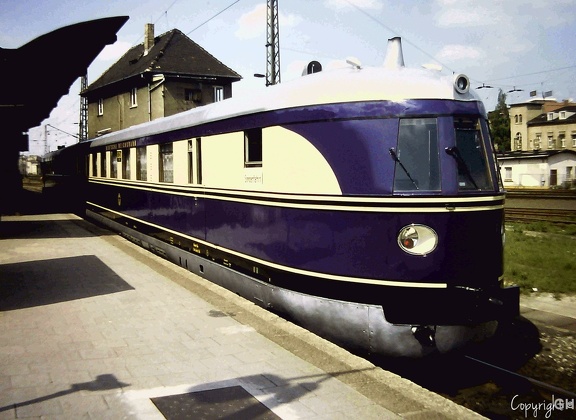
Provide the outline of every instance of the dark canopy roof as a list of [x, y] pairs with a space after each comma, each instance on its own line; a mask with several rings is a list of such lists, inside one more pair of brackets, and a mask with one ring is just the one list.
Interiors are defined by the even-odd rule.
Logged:
[[169, 31], [154, 38], [154, 46], [145, 54], [144, 43], [140, 44], [132, 48], [83, 92], [83, 96], [117, 83], [145, 74], [151, 76], [157, 74], [192, 77], [200, 79], [229, 79], [230, 83], [241, 79], [240, 75], [225, 65], [177, 29]]
[[105, 46], [116, 42], [116, 33], [128, 19], [125, 15], [88, 21], [64, 27], [43, 35], [17, 49], [0, 49], [0, 76], [4, 86], [0, 90], [0, 115], [4, 124], [10, 124], [11, 131], [24, 131], [41, 123], [43, 119], [47, 118], [62, 96], [69, 92], [70, 87], [77, 78], [86, 74], [88, 67]]

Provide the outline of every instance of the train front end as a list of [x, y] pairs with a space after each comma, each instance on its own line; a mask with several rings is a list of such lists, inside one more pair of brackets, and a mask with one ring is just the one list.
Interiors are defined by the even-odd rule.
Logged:
[[[499, 322], [519, 314], [519, 288], [503, 286], [504, 212], [505, 194], [501, 184], [484, 105], [471, 91], [468, 78], [460, 74], [448, 80], [428, 71], [404, 69], [401, 48], [391, 48], [400, 52], [400, 58], [387, 58], [388, 68], [374, 71], [358, 67], [343, 86], [354, 86], [356, 92], [365, 92], [367, 100], [349, 101], [317, 107], [331, 119], [318, 118], [312, 123], [285, 125], [288, 129], [307, 139], [319, 150], [330, 164], [347, 204], [328, 218], [320, 214], [308, 217], [331, 233], [331, 255], [307, 262], [301, 268], [339, 276], [341, 280], [322, 290], [324, 296], [342, 304], [333, 311], [326, 310], [327, 304], [313, 305], [306, 316], [316, 319], [313, 329], [348, 345], [384, 355], [418, 357], [433, 353], [444, 353], [493, 336]], [[345, 317], [349, 328], [338, 326]]]
[[519, 311], [519, 295], [517, 287], [503, 287], [504, 199], [486, 120], [481, 114], [467, 113], [461, 108], [453, 115], [429, 116], [422, 118], [400, 118], [397, 146], [388, 149], [394, 164], [393, 196], [405, 198], [407, 204], [395, 217], [396, 232], [390, 232], [396, 243], [389, 243], [388, 258], [398, 280], [404, 279], [411, 283], [417, 279], [425, 287], [394, 287], [384, 297], [383, 307], [386, 321], [398, 325], [409, 325], [414, 336], [424, 348], [428, 346], [441, 350], [449, 350], [471, 340], [486, 338], [493, 333], [497, 321], [517, 315]]

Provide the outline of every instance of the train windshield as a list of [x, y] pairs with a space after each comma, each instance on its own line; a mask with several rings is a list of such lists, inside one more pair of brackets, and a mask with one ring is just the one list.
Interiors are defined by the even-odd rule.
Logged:
[[437, 191], [441, 189], [438, 148], [438, 134], [436, 118], [417, 118], [413, 119], [400, 119], [397, 147], [388, 150], [395, 163], [394, 191]]
[[456, 140], [456, 146], [447, 148], [446, 152], [456, 160], [458, 167], [458, 187], [460, 191], [467, 190], [488, 190], [493, 188], [492, 185], [486, 151], [478, 118], [463, 117], [454, 119], [454, 124]]

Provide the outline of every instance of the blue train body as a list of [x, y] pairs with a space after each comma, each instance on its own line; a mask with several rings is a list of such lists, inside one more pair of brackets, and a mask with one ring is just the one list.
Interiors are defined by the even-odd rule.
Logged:
[[[279, 312], [323, 336], [352, 348], [385, 355], [417, 357], [436, 352], [446, 352], [492, 335], [498, 319], [518, 313], [518, 288], [502, 288], [504, 201], [483, 105], [468, 89], [465, 75], [448, 80], [425, 70], [414, 71], [402, 67], [390, 69], [348, 69], [304, 76], [301, 80], [271, 88], [251, 101], [229, 100], [142, 125], [74, 146], [77, 163], [75, 174], [85, 182], [82, 194], [74, 194], [85, 206], [87, 215], [117, 230], [151, 250], [263, 306]], [[46, 162], [57, 162], [59, 153], [54, 153]]]

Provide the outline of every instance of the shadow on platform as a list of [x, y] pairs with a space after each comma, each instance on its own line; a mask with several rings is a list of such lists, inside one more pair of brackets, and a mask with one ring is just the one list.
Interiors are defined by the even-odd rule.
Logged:
[[93, 255], [71, 257], [0, 265], [0, 311], [13, 310], [51, 304], [135, 289], [126, 282], [98, 258]]
[[[6, 220], [5, 216], [0, 223], [0, 239], [52, 239], [65, 238], [102, 236], [83, 229], [74, 229], [74, 233], [72, 236], [70, 228], [74, 228], [79, 223], [83, 222], [80, 220], [51, 219], [39, 220], [31, 220], [24, 218], [17, 220]], [[102, 230], [102, 234], [109, 233]]]
[[112, 374], [103, 374], [97, 376], [95, 380], [90, 382], [72, 384], [69, 389], [60, 391], [58, 392], [33, 399], [12, 404], [4, 407], [0, 407], [0, 413], [11, 410], [21, 410], [26, 407], [31, 405], [40, 403], [67, 395], [82, 391], [101, 391], [119, 389], [117, 390], [130, 386], [129, 384], [121, 382]]

